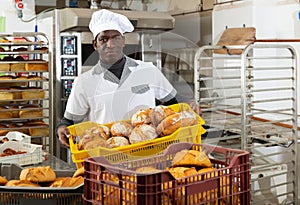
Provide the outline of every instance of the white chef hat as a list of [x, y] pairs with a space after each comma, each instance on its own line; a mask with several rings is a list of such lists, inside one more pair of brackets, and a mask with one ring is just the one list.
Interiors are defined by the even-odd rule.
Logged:
[[96, 11], [94, 12], [90, 21], [89, 26], [90, 31], [93, 33], [94, 38], [101, 32], [107, 30], [115, 30], [119, 31], [122, 35], [126, 32], [131, 32], [135, 29], [131, 23], [126, 16], [116, 13], [110, 11], [105, 9], [100, 9], [102, 10]]

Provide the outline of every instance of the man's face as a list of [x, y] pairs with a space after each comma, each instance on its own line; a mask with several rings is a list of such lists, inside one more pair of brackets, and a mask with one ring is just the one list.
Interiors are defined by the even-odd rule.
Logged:
[[123, 48], [125, 45], [125, 38], [118, 31], [114, 30], [108, 30], [106, 31], [100, 32], [96, 37], [96, 38], [93, 42], [94, 49], [99, 53], [99, 57], [102, 62], [106, 64], [113, 64], [119, 60], [120, 60], [123, 55]]

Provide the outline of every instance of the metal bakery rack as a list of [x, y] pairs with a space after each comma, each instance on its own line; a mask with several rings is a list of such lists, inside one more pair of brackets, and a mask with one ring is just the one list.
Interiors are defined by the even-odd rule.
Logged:
[[195, 99], [202, 105], [203, 118], [206, 123], [207, 134], [202, 137], [202, 142], [208, 144], [214, 144], [225, 147], [242, 149], [250, 152], [251, 204], [298, 204], [297, 163], [297, 94], [296, 74], [297, 66], [295, 49], [286, 43], [273, 41], [275, 42], [257, 42], [244, 46], [204, 46], [198, 49], [194, 59]]
[[53, 109], [53, 85], [54, 81], [51, 66], [51, 50], [48, 37], [44, 33], [36, 32], [17, 32], [15, 33], [0, 33], [0, 92], [2, 97], [0, 100], [1, 113], [0, 111], [1, 136], [10, 131], [17, 131], [22, 132], [31, 136], [31, 142], [42, 145], [44, 150], [53, 154]]

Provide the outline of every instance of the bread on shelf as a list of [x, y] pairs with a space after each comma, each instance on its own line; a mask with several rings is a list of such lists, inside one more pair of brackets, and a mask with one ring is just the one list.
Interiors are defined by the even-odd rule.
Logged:
[[30, 88], [25, 88], [27, 89], [21, 92], [22, 99], [40, 99], [45, 98], [45, 91], [43, 89], [34, 87], [28, 87]]
[[0, 91], [0, 100], [10, 101], [13, 100], [13, 93], [8, 91], [10, 90], [9, 89], [1, 88]]
[[29, 62], [31, 63], [26, 63], [25, 66], [25, 70], [28, 71], [48, 71], [48, 64], [47, 62], [43, 63], [34, 63], [34, 61], [31, 62], [33, 63]]
[[0, 71], [10, 71], [10, 64], [8, 63], [1, 63], [0, 66]]
[[37, 105], [25, 105], [27, 106], [22, 106], [20, 111], [19, 112], [19, 117], [22, 118], [35, 118], [42, 117], [43, 115], [43, 111], [41, 107]]
[[10, 112], [6, 106], [0, 106], [0, 119], [13, 118], [13, 113], [11, 111]]
[[10, 71], [25, 71], [25, 63], [11, 63], [10, 66]]
[[42, 121], [33, 121], [25, 123], [24, 122], [24, 126], [27, 126], [29, 131], [29, 135], [32, 136], [48, 136], [49, 134], [49, 125], [45, 123]]

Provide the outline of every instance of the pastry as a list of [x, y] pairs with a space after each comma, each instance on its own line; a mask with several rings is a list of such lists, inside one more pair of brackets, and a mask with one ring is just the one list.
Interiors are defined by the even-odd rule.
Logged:
[[7, 186], [12, 186], [27, 187], [40, 187], [40, 185], [36, 183], [30, 182], [32, 181], [24, 180], [10, 180], [4, 185]]
[[149, 124], [151, 122], [149, 114], [150, 114], [150, 112], [151, 108], [147, 108], [149, 109], [144, 109], [137, 112], [132, 115], [131, 119], [131, 123], [133, 126], [137, 126], [143, 124]]
[[191, 112], [187, 111], [184, 111], [170, 115], [163, 120], [161, 122], [157, 127], [157, 132], [162, 136], [170, 135], [171, 134], [181, 127], [189, 126], [193, 125], [197, 123], [197, 118], [195, 114]]
[[113, 123], [110, 130], [112, 135], [115, 136], [124, 136], [128, 137], [132, 131], [133, 127], [129, 122], [123, 121], [119, 121], [121, 122], [117, 122]]
[[159, 123], [168, 116], [174, 114], [175, 112], [175, 111], [168, 107], [166, 106], [160, 105], [158, 106], [157, 106], [152, 109], [151, 109], [149, 114], [151, 122], [154, 126], [158, 126]]
[[207, 155], [203, 151], [191, 150], [182, 150], [178, 152], [177, 152], [174, 157], [172, 161], [172, 165], [173, 167], [178, 166], [193, 166], [206, 167], [210, 167], [212, 166], [210, 160]]
[[29, 50], [25, 47], [20, 47], [18, 48], [14, 48], [13, 51], [16, 52], [26, 51]]
[[117, 147], [129, 145], [129, 142], [127, 138], [125, 137], [119, 136], [115, 136], [110, 138], [105, 142], [107, 143], [107, 147], [110, 148], [115, 148]]
[[56, 179], [56, 175], [55, 173], [50, 166], [39, 166], [41, 167], [36, 167], [26, 168], [21, 171], [20, 176], [20, 180], [25, 180], [33, 182], [50, 182], [55, 180]]
[[142, 142], [149, 140], [150, 140], [154, 139], [158, 137], [158, 135], [154, 126], [153, 125], [143, 124], [134, 128], [129, 136], [129, 140], [131, 144]]

